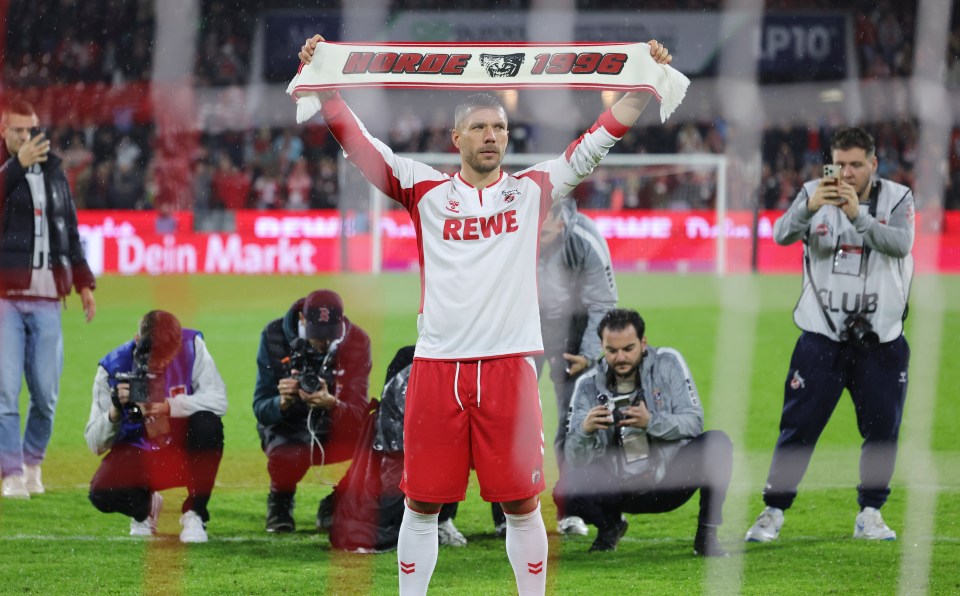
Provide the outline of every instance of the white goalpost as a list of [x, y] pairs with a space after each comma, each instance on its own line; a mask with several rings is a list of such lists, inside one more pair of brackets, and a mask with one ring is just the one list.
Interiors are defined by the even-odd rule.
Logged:
[[[727, 156], [709, 153], [685, 153], [681, 154], [611, 154], [606, 156], [598, 168], [611, 170], [627, 168], [675, 168], [679, 170], [707, 170], [712, 172], [715, 196], [714, 207], [716, 222], [714, 274], [724, 275], [727, 270], [726, 224], [728, 207]], [[371, 272], [378, 274], [383, 271], [383, 260], [384, 211], [391, 207], [391, 202], [372, 185], [368, 185], [369, 193], [371, 244]], [[399, 155], [445, 170], [455, 171], [460, 166], [460, 156], [455, 153], [400, 153]], [[517, 171], [543, 161], [555, 158], [557, 154], [508, 154], [502, 163], [508, 171]], [[589, 177], [583, 184], [589, 184]], [[636, 176], [644, 177], [642, 172]], [[618, 212], [611, 209], [610, 214]]]

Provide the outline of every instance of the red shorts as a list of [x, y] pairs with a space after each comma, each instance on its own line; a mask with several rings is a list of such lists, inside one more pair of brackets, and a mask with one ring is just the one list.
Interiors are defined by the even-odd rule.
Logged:
[[490, 502], [516, 501], [533, 497], [544, 490], [542, 417], [537, 378], [531, 359], [523, 357], [506, 357], [479, 361], [457, 362], [414, 360], [406, 397], [404, 428], [404, 473], [400, 487], [409, 499], [430, 503], [446, 503], [464, 500], [471, 465], [476, 469], [482, 498]]

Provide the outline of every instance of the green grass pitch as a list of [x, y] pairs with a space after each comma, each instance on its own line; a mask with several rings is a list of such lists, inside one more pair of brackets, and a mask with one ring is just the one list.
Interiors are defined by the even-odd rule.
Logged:
[[[379, 395], [386, 366], [396, 349], [415, 340], [415, 315], [419, 301], [419, 278], [414, 275], [343, 275], [332, 277], [104, 277], [99, 281], [97, 318], [84, 325], [78, 298], [72, 296], [64, 313], [65, 365], [53, 438], [43, 470], [48, 493], [26, 501], [0, 500], [0, 594], [266, 594], [287, 593], [380, 594], [397, 592], [395, 554], [353, 555], [332, 551], [326, 538], [312, 530], [317, 502], [343, 472], [343, 466], [312, 470], [301, 485], [296, 513], [298, 533], [272, 537], [263, 532], [267, 476], [250, 405], [255, 377], [255, 354], [261, 328], [298, 298], [319, 287], [332, 287], [344, 297], [347, 316], [370, 334], [375, 354], [370, 394]], [[900, 536], [892, 544], [852, 541], [859, 441], [850, 399], [843, 398], [821, 440], [777, 543], [744, 546], [743, 535], [762, 506], [760, 495], [776, 436], [786, 368], [797, 334], [790, 315], [799, 291], [799, 276], [730, 276], [618, 275], [621, 305], [637, 308], [646, 319], [650, 344], [678, 348], [688, 361], [705, 406], [708, 428], [726, 429], [735, 443], [735, 468], [720, 538], [734, 554], [727, 559], [705, 561], [692, 556], [697, 497], [675, 512], [654, 516], [630, 516], [630, 530], [615, 553], [588, 554], [591, 537], [562, 540], [556, 535], [552, 500], [546, 492], [542, 500], [550, 538], [548, 593], [885, 594], [960, 593], [960, 365], [960, 278], [921, 276], [915, 280], [907, 333], [912, 349], [909, 393], [893, 492], [883, 515]], [[86, 499], [86, 486], [98, 463], [82, 440], [97, 360], [133, 335], [139, 316], [151, 308], [171, 309], [186, 325], [201, 329], [228, 387], [230, 407], [225, 419], [226, 449], [211, 505], [210, 543], [186, 546], [177, 541], [180, 490], [167, 491], [160, 537], [147, 541], [127, 537], [128, 519], [96, 512]], [[456, 522], [470, 542], [464, 549], [442, 548], [431, 594], [506, 594], [516, 592], [502, 542], [493, 536], [488, 506], [481, 502], [474, 484]], [[557, 418], [549, 382], [541, 384], [547, 437], [552, 436]], [[551, 488], [556, 470], [548, 449], [548, 480]]]

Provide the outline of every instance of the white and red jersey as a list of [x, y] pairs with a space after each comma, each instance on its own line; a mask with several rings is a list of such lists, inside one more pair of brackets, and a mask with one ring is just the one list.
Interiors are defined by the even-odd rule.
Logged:
[[421, 301], [416, 358], [443, 360], [466, 360], [542, 353], [537, 288], [537, 263], [540, 226], [553, 201], [566, 196], [591, 172], [627, 129], [607, 110], [582, 137], [570, 144], [564, 154], [512, 175], [501, 172], [499, 180], [480, 190], [465, 182], [459, 174], [451, 176], [422, 163], [396, 156], [388, 146], [371, 136], [338, 95], [325, 102], [321, 114], [350, 161], [359, 168], [368, 181], [408, 210], [416, 230], [421, 268]]

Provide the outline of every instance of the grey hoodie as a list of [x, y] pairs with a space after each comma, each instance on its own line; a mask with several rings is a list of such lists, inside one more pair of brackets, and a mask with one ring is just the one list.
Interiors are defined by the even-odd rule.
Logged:
[[[561, 236], [541, 251], [538, 266], [539, 300], [541, 322], [545, 349], [568, 349], [566, 345], [579, 343], [579, 353], [593, 360], [600, 355], [600, 343], [596, 331], [599, 323], [606, 312], [616, 307], [618, 298], [609, 248], [594, 222], [584, 215], [577, 212], [575, 200], [567, 198], [562, 203], [562, 216], [565, 225]], [[571, 317], [586, 314], [586, 327], [579, 341], [567, 342], [565, 337], [569, 330]]]
[[703, 411], [693, 379], [683, 357], [674, 349], [648, 346], [640, 368], [640, 386], [627, 396], [632, 399], [639, 392], [651, 414], [650, 422], [645, 430], [624, 428], [624, 432], [646, 432], [650, 446], [649, 457], [628, 464], [621, 446], [616, 445], [614, 427], [588, 434], [581, 427], [588, 412], [599, 404], [598, 395], [615, 396], [605, 359], [577, 380], [572, 401], [565, 450], [568, 466], [583, 467], [599, 459], [609, 473], [626, 481], [643, 480], [655, 483], [662, 479], [670, 462], [683, 444], [703, 433]]

